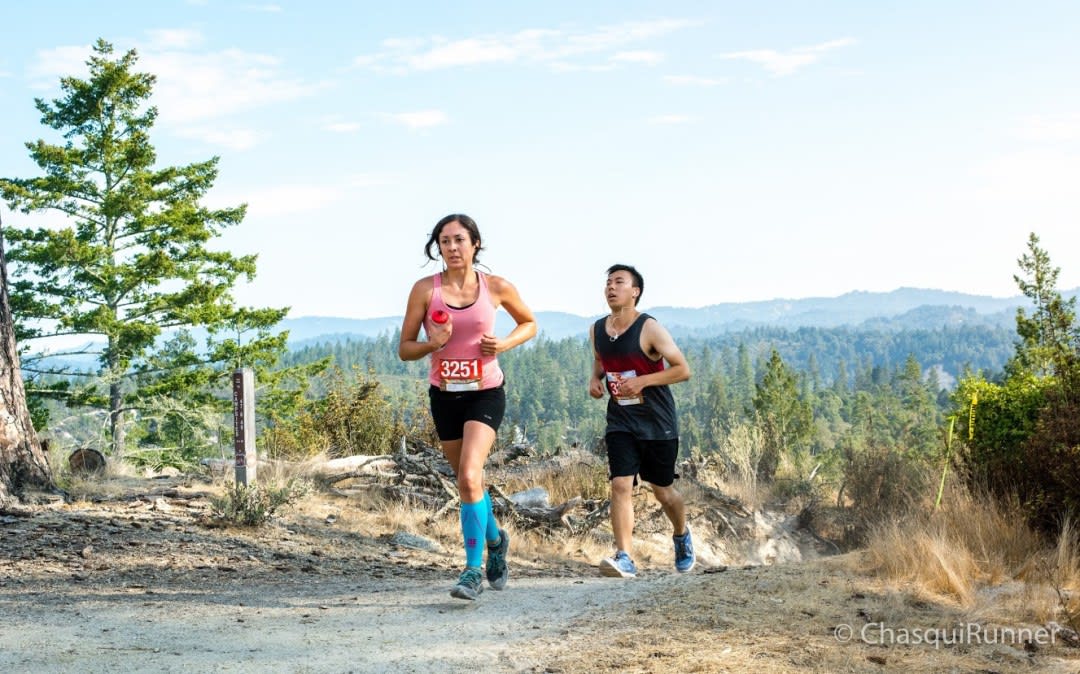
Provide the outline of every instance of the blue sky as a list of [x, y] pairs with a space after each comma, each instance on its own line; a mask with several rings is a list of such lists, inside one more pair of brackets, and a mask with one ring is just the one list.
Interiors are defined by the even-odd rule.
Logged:
[[[515, 284], [532, 309], [602, 314], [604, 270], [615, 261], [636, 264], [646, 277], [641, 308], [810, 297], [918, 286], [1004, 297], [1019, 294], [1012, 278], [1029, 232], [1036, 231], [1060, 271], [1060, 288], [1080, 287], [1080, 6], [1071, 2], [488, 2], [295, 2], [42, 0], [4, 5], [0, 58], [0, 177], [37, 176], [22, 143], [57, 137], [40, 123], [33, 98], [56, 99], [60, 76], [85, 77], [90, 46], [98, 37], [140, 54], [138, 69], [158, 76], [153, 101], [161, 114], [151, 137], [163, 166], [220, 158], [220, 177], [206, 202], [215, 207], [248, 203], [248, 217], [218, 242], [237, 254], [258, 253], [259, 277], [235, 292], [243, 305], [292, 307], [290, 317], [317, 315], [364, 318], [402, 314], [411, 283], [434, 268], [424, 266], [423, 245], [433, 224], [446, 213], [465, 212], [477, 219], [486, 242], [480, 261]], [[4, 226], [59, 225], [57, 217], [29, 217], [3, 209]]]

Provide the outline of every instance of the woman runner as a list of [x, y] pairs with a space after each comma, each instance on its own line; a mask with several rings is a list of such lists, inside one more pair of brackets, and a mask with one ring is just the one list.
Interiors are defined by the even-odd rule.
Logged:
[[[460, 519], [467, 563], [450, 595], [456, 598], [474, 600], [481, 594], [485, 575], [491, 588], [502, 591], [508, 579], [507, 558], [509, 535], [498, 527], [484, 483], [484, 465], [494, 443], [505, 409], [504, 378], [496, 356], [535, 337], [537, 329], [534, 315], [508, 280], [473, 269], [483, 245], [476, 222], [465, 214], [452, 214], [441, 219], [435, 226], [424, 249], [430, 261], [443, 260], [444, 271], [419, 279], [411, 289], [401, 331], [398, 356], [407, 362], [430, 356], [429, 391], [430, 407], [443, 452], [455, 474], [461, 502]], [[503, 307], [517, 324], [504, 339], [494, 335], [496, 309]], [[487, 564], [482, 573], [484, 540], [487, 544]], [[421, 325], [427, 339], [419, 341]]]

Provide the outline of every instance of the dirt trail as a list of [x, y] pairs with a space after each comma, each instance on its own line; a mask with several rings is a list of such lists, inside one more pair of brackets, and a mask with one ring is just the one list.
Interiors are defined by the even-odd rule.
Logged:
[[486, 591], [476, 603], [449, 598], [447, 578], [436, 579], [391, 580], [379, 583], [318, 579], [300, 585], [263, 588], [236, 583], [210, 592], [196, 587], [176, 591], [133, 588], [96, 592], [83, 588], [17, 597], [6, 594], [0, 600], [0, 671], [15, 672], [209, 672], [436, 672], [514, 671], [525, 665], [510, 658], [521, 643], [538, 638], [559, 637], [571, 620], [626, 599], [645, 586], [599, 578], [518, 579], [506, 592]]
[[337, 672], [520, 671], [525, 665], [510, 658], [522, 643], [539, 638], [559, 638], [574, 620], [643, 591], [650, 582], [646, 573], [637, 585], [601, 577], [585, 562], [522, 560], [511, 551], [512, 585], [502, 593], [487, 589], [476, 603], [453, 599], [448, 592], [460, 562], [458, 551], [428, 550], [396, 545], [391, 531], [372, 536], [331, 524], [316, 505], [307, 513], [291, 513], [262, 528], [236, 529], [203, 526], [207, 502], [196, 492], [171, 484], [153, 488], [154, 492], [103, 503], [55, 504], [0, 514], [0, 672], [188, 672], [192, 671]]
[[[175, 486], [106, 503], [55, 504], [0, 514], [0, 672], [545, 672], [793, 672], [1080, 671], [1079, 651], [1061, 643], [900, 644], [838, 638], [838, 631], [880, 624], [893, 629], [941, 629], [977, 621], [986, 628], [1016, 627], [1007, 616], [969, 615], [949, 603], [918, 596], [859, 575], [851, 556], [782, 563], [795, 549], [770, 540], [749, 547], [766, 552], [773, 565], [723, 566], [720, 553], [747, 545], [702, 534], [698, 569], [684, 577], [673, 572], [667, 553], [639, 557], [640, 575], [634, 580], [601, 578], [588, 560], [560, 558], [549, 544], [511, 547], [511, 584], [504, 592], [486, 590], [476, 603], [452, 599], [447, 593], [460, 561], [458, 550], [425, 550], [394, 544], [394, 533], [342, 527], [348, 513], [340, 498], [324, 504], [342, 516], [330, 519], [318, 505], [255, 530], [205, 527], [206, 500]], [[706, 515], [695, 514], [695, 532], [705, 532]], [[781, 536], [783, 526], [761, 527]]]

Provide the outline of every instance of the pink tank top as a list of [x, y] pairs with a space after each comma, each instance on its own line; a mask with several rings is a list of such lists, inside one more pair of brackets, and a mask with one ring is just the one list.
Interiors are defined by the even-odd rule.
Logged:
[[483, 334], [494, 334], [496, 310], [489, 294], [486, 275], [477, 271], [479, 291], [476, 301], [468, 307], [458, 308], [448, 306], [443, 299], [441, 291], [441, 274], [437, 273], [433, 276], [434, 284], [431, 300], [425, 320], [425, 331], [431, 328], [430, 313], [440, 309], [450, 314], [453, 327], [451, 339], [442, 349], [431, 354], [429, 381], [432, 385], [448, 391], [464, 391], [496, 388], [503, 383], [503, 375], [496, 356], [481, 355], [480, 340]]

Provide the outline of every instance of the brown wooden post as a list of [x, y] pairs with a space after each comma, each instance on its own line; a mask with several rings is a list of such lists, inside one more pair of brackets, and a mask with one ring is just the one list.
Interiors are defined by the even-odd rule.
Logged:
[[247, 485], [256, 481], [257, 457], [255, 439], [254, 406], [254, 377], [253, 370], [249, 368], [242, 368], [233, 371], [234, 436], [235, 464], [235, 479], [238, 484]]

